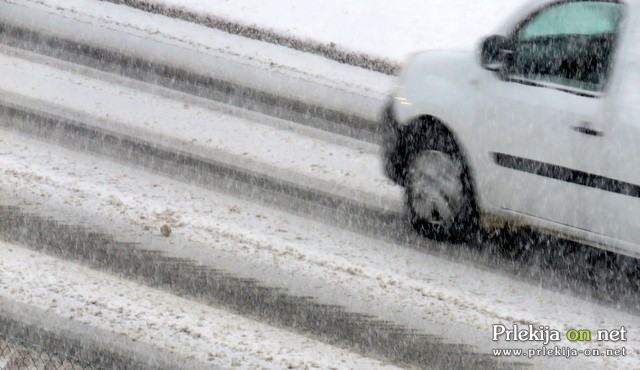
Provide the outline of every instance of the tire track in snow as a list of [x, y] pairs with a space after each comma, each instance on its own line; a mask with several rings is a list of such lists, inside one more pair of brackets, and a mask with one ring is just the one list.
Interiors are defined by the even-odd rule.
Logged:
[[239, 314], [260, 319], [268, 323], [311, 334], [328, 343], [354, 350], [365, 355], [373, 353], [386, 358], [400, 365], [441, 368], [510, 368], [525, 367], [523, 363], [497, 361], [492, 355], [476, 353], [470, 346], [443, 342], [440, 338], [403, 327], [387, 321], [381, 321], [364, 314], [349, 312], [340, 306], [317, 303], [312, 297], [294, 296], [278, 288], [261, 285], [257, 280], [237, 277], [224, 271], [200, 265], [196, 261], [169, 257], [150, 246], [142, 246], [117, 239], [103, 230], [89, 229], [52, 217], [44, 217], [17, 206], [0, 205], [0, 237], [7, 241], [25, 245], [35, 250], [86, 263], [94, 268], [117, 273], [128, 278], [142, 280], [151, 286], [168, 289], [176, 294], [208, 303], [221, 305]]
[[[45, 359], [49, 358], [51, 351], [66, 360], [66, 365], [94, 369], [176, 369], [181, 367], [193, 369], [212, 369], [211, 365], [194, 360], [175, 356], [160, 348], [131, 340], [131, 339], [111, 332], [93, 327], [88, 330], [86, 326], [55, 314], [49, 311], [43, 311], [22, 303], [0, 297], [0, 322], [1, 334], [14, 338], [18, 338], [31, 346], [27, 348], [35, 351], [32, 355]], [[4, 337], [0, 336], [0, 344]], [[3, 367], [4, 370], [12, 367]], [[43, 353], [46, 348], [47, 354]], [[55, 366], [56, 362], [51, 363]]]
[[22, 102], [12, 102], [10, 96], [4, 95], [5, 100], [0, 101], [0, 117], [4, 118], [0, 124], [27, 134], [43, 138], [74, 149], [89, 152], [138, 165], [148, 169], [169, 174], [177, 178], [187, 179], [208, 187], [214, 186], [235, 194], [254, 193], [256, 188], [263, 189], [262, 200], [289, 208], [291, 204], [296, 204], [299, 212], [313, 212], [333, 218], [338, 214], [342, 216], [341, 220], [356, 228], [364, 228], [377, 224], [401, 225], [404, 221], [403, 214], [393, 209], [366, 203], [328, 192], [310, 188], [284, 179], [257, 172], [211, 158], [207, 158], [133, 136], [112, 131], [82, 122], [77, 119], [65, 117], [36, 108], [24, 106]]

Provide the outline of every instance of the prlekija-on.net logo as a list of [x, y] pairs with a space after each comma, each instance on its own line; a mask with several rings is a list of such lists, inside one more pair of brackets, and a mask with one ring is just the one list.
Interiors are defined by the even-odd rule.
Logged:
[[587, 342], [596, 341], [600, 342], [605, 341], [612, 342], [627, 341], [627, 330], [623, 325], [618, 329], [599, 329], [595, 330], [585, 329], [570, 329], [562, 332], [545, 325], [534, 326], [530, 324], [523, 326], [514, 323], [511, 327], [500, 324], [493, 324], [492, 341], [521, 342], [537, 342], [546, 345], [552, 342], [559, 342], [564, 338], [571, 342]]

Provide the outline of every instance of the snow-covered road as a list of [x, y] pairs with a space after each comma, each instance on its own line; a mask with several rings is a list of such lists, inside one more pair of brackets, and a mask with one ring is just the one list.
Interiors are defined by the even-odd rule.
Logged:
[[[329, 208], [324, 215], [302, 215], [296, 205], [276, 206], [257, 197], [258, 189], [239, 195], [170, 174], [153, 172], [134, 163], [114, 162], [111, 155], [99, 156], [66, 148], [56, 142], [28, 136], [5, 127], [0, 129], [0, 200], [75, 226], [100, 225], [108, 234], [139, 246], [259, 283], [297, 297], [310, 297], [319, 304], [336, 305], [346, 312], [359, 313], [434, 337], [437, 343], [470, 346], [470, 357], [490, 356], [492, 348], [510, 347], [509, 343], [491, 341], [492, 324], [542, 325], [564, 332], [574, 328], [607, 329], [627, 328], [628, 340], [622, 343], [560, 341], [554, 344], [576, 348], [626, 348], [627, 357], [534, 358], [531, 363], [538, 368], [632, 368], [640, 362], [640, 323], [637, 316], [615, 307], [592, 302], [583, 295], [547, 288], [539, 283], [474, 261], [479, 253], [472, 248], [461, 248], [455, 256], [437, 252], [455, 247], [419, 240], [405, 230], [356, 232]], [[402, 214], [402, 190], [384, 178], [378, 147], [365, 142], [21, 50], [0, 45], [0, 99], [28, 104], [34, 109], [75, 118], [90, 127], [140, 138], [176, 151], [213, 160], [308, 189], [358, 201], [382, 212]], [[266, 367], [372, 368], [390, 366], [388, 361], [365, 358], [359, 352], [332, 346], [332, 340], [306, 336], [228, 312], [228, 307], [208, 305], [190, 298], [178, 298], [173, 290], [159, 291], [18, 246], [0, 243], [0, 295], [82, 322], [219, 366]], [[103, 39], [91, 33], [76, 35], [98, 43], [117, 45], [118, 35], [148, 39], [152, 57], [184, 63], [184, 68], [204, 69], [233, 60], [245, 67], [233, 71], [261, 70], [257, 84], [275, 93], [295, 95], [308, 86], [322, 86], [303, 98], [349, 111], [379, 104], [390, 85], [388, 76], [347, 67], [279, 47], [267, 46], [209, 29], [107, 3], [84, 0], [73, 4], [59, 0], [11, 0], [27, 14], [52, 14], [77, 22], [58, 27], [70, 36], [79, 23], [112, 31]], [[317, 34], [316, 24], [307, 28], [280, 22], [273, 26], [300, 35]], [[186, 55], [215, 55], [211, 64], [170, 53], [183, 47]], [[222, 15], [233, 18], [239, 3], [226, 6]], [[159, 228], [166, 223], [173, 231], [169, 238], [160, 237]], [[373, 234], [393, 232], [400, 237], [376, 239]], [[516, 343], [516, 348], [539, 348], [539, 343]], [[292, 77], [304, 82], [287, 92]], [[418, 29], [403, 47], [414, 46]], [[270, 27], [260, 17], [247, 20]], [[347, 4], [330, 8], [338, 12], [348, 8]], [[386, 57], [401, 58], [378, 47]], [[358, 43], [368, 53], [372, 44]], [[340, 91], [330, 102], [330, 91]], [[17, 127], [2, 120], [0, 126]], [[370, 16], [381, 17], [373, 7]], [[483, 8], [487, 17], [493, 8]], [[457, 29], [461, 36], [470, 30]]]
[[[550, 326], [562, 331], [573, 327], [614, 328], [624, 324], [631, 335], [638, 332], [636, 317], [600, 305], [511, 279], [506, 276], [404, 247], [369, 238], [285, 212], [207, 190], [102, 159], [84, 155], [3, 130], [0, 143], [1, 192], [12, 199], [20, 199], [34, 208], [85, 213], [87, 217], [108, 220], [114, 224], [125, 224], [144, 235], [157, 238], [159, 226], [167, 222], [174, 230], [171, 239], [158, 244], [162, 249], [179, 257], [189, 256], [217, 268], [230, 268], [234, 274], [255, 278], [254, 271], [267, 269], [272, 272], [261, 277], [267, 284], [282, 286], [297, 294], [315, 297], [324, 303], [341, 305], [352, 311], [365, 313], [439, 336], [448, 341], [468, 343], [487, 353], [494, 344], [489, 340], [491, 324], [516, 322]], [[632, 354], [624, 358], [580, 358], [564, 364], [571, 367], [582, 361], [597, 361], [625, 366], [638, 360], [640, 344], [634, 339], [624, 344]], [[254, 266], [253, 271], [216, 265], [220, 255], [247, 261]], [[192, 247], [174, 251], [180, 239]]]

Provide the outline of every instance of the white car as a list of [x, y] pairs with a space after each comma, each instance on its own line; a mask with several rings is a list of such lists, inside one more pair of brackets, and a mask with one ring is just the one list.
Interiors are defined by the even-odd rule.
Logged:
[[457, 238], [478, 221], [484, 227], [511, 225], [532, 227], [630, 256], [640, 258], [640, 0], [614, 1], [535, 1], [527, 5], [494, 35], [483, 39], [477, 50], [465, 52], [426, 51], [411, 55], [400, 75], [399, 86], [384, 114], [386, 174], [406, 189], [408, 209], [414, 225], [433, 238]]

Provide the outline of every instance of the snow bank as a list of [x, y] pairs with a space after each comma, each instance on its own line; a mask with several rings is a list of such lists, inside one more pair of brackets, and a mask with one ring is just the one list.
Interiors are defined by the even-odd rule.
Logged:
[[106, 0], [111, 2], [124, 4], [144, 10], [194, 22], [242, 36], [275, 43], [300, 50], [317, 53], [334, 59], [385, 73], [393, 73], [397, 65], [409, 53], [423, 49], [453, 49], [473, 47], [480, 38], [493, 30], [511, 13], [522, 5], [527, 0], [487, 0], [471, 2], [464, 0], [408, 0], [400, 2], [388, 0], [346, 1], [338, 0], [309, 1], [289, 0], [266, 1], [254, 0]]

